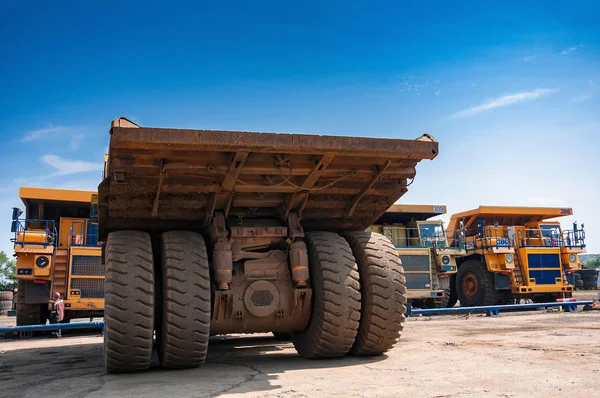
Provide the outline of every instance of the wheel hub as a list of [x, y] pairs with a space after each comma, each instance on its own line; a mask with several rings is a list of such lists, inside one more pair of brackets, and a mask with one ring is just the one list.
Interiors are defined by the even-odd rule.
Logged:
[[479, 292], [479, 281], [477, 277], [474, 273], [470, 272], [463, 277], [462, 284], [462, 289], [464, 294], [467, 298], [472, 299], [476, 298]]

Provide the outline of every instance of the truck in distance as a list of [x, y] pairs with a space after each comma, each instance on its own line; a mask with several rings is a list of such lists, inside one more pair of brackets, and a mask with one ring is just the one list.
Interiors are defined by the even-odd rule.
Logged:
[[75, 318], [102, 317], [104, 305], [104, 270], [101, 260], [101, 248], [97, 240], [97, 224], [90, 222], [90, 213], [97, 209], [93, 203], [96, 192], [42, 188], [20, 187], [20, 197], [25, 207], [25, 217], [21, 218], [23, 211], [13, 207], [11, 231], [14, 235], [12, 239], [16, 258], [17, 296], [17, 326], [45, 324], [48, 319], [54, 292], [58, 292], [65, 303], [65, 323]]
[[[543, 208], [521, 207], [481, 206], [479, 208], [452, 215], [449, 224], [449, 229], [454, 229], [462, 223], [466, 231], [465, 245], [466, 255], [458, 259], [458, 271], [453, 284], [456, 296], [462, 306], [471, 306], [494, 305], [500, 303], [514, 303], [522, 299], [540, 302], [570, 297], [574, 289], [567, 276], [582, 267], [578, 255], [585, 252], [585, 234], [582, 226], [573, 225], [573, 229], [563, 231], [559, 222], [552, 219], [574, 214], [570, 208]], [[456, 238], [452, 233], [448, 233], [448, 237], [451, 241]], [[451, 307], [456, 303], [455, 299], [447, 304]]]
[[455, 245], [451, 246], [446, 237], [443, 221], [431, 218], [446, 214], [446, 205], [436, 205], [395, 204], [371, 226], [371, 230], [383, 234], [393, 243], [402, 262], [405, 274], [408, 300], [413, 306], [420, 306], [424, 308], [432, 308], [445, 307], [451, 299], [451, 289], [450, 282], [451, 278], [457, 271], [456, 257], [466, 255], [463, 240], [457, 240]]

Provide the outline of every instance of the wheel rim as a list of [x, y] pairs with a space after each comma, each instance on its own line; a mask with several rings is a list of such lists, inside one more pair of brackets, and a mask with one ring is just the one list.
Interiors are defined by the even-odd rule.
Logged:
[[472, 299], [476, 298], [479, 292], [479, 281], [477, 277], [474, 273], [470, 272], [463, 277], [462, 284], [462, 289], [464, 294], [468, 299]]

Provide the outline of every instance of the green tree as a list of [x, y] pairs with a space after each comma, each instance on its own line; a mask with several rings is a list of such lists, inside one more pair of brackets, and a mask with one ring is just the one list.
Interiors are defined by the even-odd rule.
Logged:
[[14, 259], [10, 259], [4, 251], [0, 251], [0, 291], [9, 290], [13, 290], [14, 283], [16, 280], [15, 270], [16, 268], [16, 262]]
[[594, 259], [587, 262], [586, 267], [587, 268], [600, 268], [600, 257], [598, 257]]

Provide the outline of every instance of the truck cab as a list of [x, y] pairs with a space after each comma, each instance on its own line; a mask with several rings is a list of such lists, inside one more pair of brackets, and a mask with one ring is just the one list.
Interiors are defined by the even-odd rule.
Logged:
[[89, 220], [96, 207], [92, 203], [96, 192], [54, 189], [21, 187], [20, 196], [25, 208], [23, 217], [23, 210], [13, 207], [11, 231], [14, 235], [12, 239], [16, 260], [16, 277], [18, 282], [17, 325], [45, 324], [49, 316], [49, 311], [53, 303], [52, 294], [58, 291], [65, 304], [65, 323], [74, 318], [102, 316], [104, 305], [104, 270], [101, 260], [101, 247], [98, 241], [97, 224]]
[[375, 232], [381, 233], [390, 239], [395, 246], [402, 263], [405, 274], [408, 300], [414, 305], [419, 305], [425, 307], [444, 307], [450, 299], [450, 277], [457, 271], [456, 257], [465, 253], [463, 240], [448, 241], [442, 220], [430, 219], [445, 213], [447, 207], [439, 205], [394, 205], [370, 228]]

